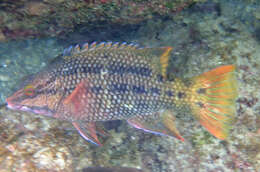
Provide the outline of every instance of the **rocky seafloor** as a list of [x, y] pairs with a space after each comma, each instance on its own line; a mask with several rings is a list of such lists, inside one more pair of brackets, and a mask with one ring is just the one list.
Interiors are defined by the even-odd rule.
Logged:
[[148, 19], [154, 18], [154, 16], [174, 17], [175, 13], [180, 11], [188, 7], [194, 3], [206, 1], [204, 0], [17, 0], [13, 1], [7, 0], [2, 0], [0, 4], [0, 41], [6, 41], [12, 39], [21, 39], [30, 37], [33, 38], [41, 36], [45, 36], [66, 37], [68, 33], [74, 32], [77, 29], [88, 31], [88, 30], [102, 27], [106, 27], [113, 24], [120, 25], [138, 24]]
[[219, 171], [239, 171], [256, 172], [260, 171], [260, 76], [260, 4], [256, 1], [210, 1], [203, 3], [198, 3], [188, 9], [181, 11], [174, 19], [170, 18], [160, 17], [145, 21], [142, 25], [132, 25], [126, 28], [109, 28], [117, 31], [103, 29], [87, 32], [73, 32], [67, 39], [43, 38], [20, 41], [13, 41], [0, 44], [0, 98], [2, 103], [13, 91], [25, 76], [37, 71], [48, 64], [51, 59], [62, 52], [63, 48], [71, 44], [82, 43], [86, 41], [122, 41], [138, 43], [143, 46], [173, 46], [174, 50], [172, 54], [171, 69], [174, 76], [183, 77], [191, 77], [223, 64], [235, 64], [237, 68], [236, 74], [239, 87], [239, 96], [236, 103], [237, 109], [236, 117], [228, 141], [220, 141], [212, 136], [194, 120], [189, 112], [180, 112], [176, 114], [178, 128], [186, 142], [181, 142], [176, 139], [148, 134], [130, 127], [124, 122], [112, 122], [105, 124], [108, 129], [109, 137], [104, 140], [104, 146], [98, 148], [82, 139], [69, 123], [29, 113], [12, 111], [2, 107], [0, 111], [0, 171], [80, 171], [92, 166], [101, 166], [110, 167], [114, 166], [131, 167], [153, 172], [175, 172], [185, 171], [189, 172], [198, 171], [212, 172]]

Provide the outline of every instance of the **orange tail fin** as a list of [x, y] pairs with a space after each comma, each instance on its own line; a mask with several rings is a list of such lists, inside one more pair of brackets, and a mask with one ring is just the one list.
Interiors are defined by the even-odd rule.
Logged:
[[192, 78], [194, 85], [192, 86], [192, 90], [191, 102], [192, 100], [191, 108], [193, 113], [203, 126], [213, 135], [218, 138], [222, 140], [226, 139], [235, 113], [235, 102], [237, 95], [237, 85], [234, 72], [236, 68], [232, 65], [225, 65], [227, 66], [222, 66], [200, 75], [196, 77]]

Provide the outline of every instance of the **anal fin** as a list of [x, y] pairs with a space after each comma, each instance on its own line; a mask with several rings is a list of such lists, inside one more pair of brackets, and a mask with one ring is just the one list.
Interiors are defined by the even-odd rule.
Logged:
[[164, 111], [162, 115], [163, 124], [165, 125], [165, 126], [169, 131], [171, 135], [182, 141], [184, 141], [184, 139], [180, 134], [176, 127], [175, 120], [175, 116], [169, 111]]
[[98, 137], [96, 133], [96, 126], [94, 122], [89, 123], [77, 122], [72, 122], [73, 125], [77, 130], [82, 137], [86, 140], [96, 145], [100, 146], [102, 145], [98, 139]]
[[175, 118], [173, 115], [170, 111], [166, 110], [166, 111], [159, 113], [154, 114], [150, 116], [136, 116], [129, 119], [127, 121], [130, 125], [138, 129], [140, 129], [146, 132], [152, 133], [154, 134], [170, 136], [175, 137], [180, 140], [184, 142], [184, 138], [182, 137], [177, 129], [174, 120], [175, 122]]

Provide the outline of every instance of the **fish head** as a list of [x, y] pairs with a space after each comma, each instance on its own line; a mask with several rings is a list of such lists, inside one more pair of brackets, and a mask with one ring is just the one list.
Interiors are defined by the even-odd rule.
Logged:
[[54, 86], [55, 84], [49, 81], [51, 81], [51, 77], [48, 73], [44, 72], [43, 72], [30, 77], [27, 81], [23, 83], [23, 86], [19, 86], [21, 87], [12, 95], [6, 99], [8, 109], [9, 108], [15, 110], [25, 111], [43, 115], [48, 116], [53, 116], [55, 113], [55, 104], [58, 100], [54, 90], [55, 90]]

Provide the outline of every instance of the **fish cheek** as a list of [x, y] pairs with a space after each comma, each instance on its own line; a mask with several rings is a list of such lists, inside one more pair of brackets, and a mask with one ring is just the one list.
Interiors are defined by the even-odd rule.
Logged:
[[47, 106], [46, 100], [46, 96], [44, 95], [38, 95], [34, 97], [28, 97], [24, 99], [21, 103], [21, 105], [22, 105], [30, 107], [40, 107], [38, 108], [42, 107]]
[[58, 105], [60, 101], [58, 96], [53, 96], [55, 95], [50, 96], [43, 94], [39, 95], [38, 95], [32, 98], [28, 98], [21, 102], [24, 107], [24, 109], [22, 110], [32, 112], [38, 114], [39, 114], [50, 117], [54, 117], [56, 113], [58, 106]]

